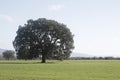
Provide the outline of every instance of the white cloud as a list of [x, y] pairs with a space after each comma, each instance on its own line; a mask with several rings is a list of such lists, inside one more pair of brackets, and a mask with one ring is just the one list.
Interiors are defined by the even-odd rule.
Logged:
[[116, 41], [114, 42], [119, 41], [120, 41], [120, 38], [118, 37], [114, 37], [113, 36], [112, 41]]
[[8, 15], [4, 15], [0, 14], [0, 20], [4, 20], [10, 22], [10, 23], [14, 23], [15, 21], [13, 17]]
[[51, 5], [47, 8], [49, 8], [49, 10], [54, 11], [58, 11], [64, 8], [64, 5], [58, 4], [56, 5]]

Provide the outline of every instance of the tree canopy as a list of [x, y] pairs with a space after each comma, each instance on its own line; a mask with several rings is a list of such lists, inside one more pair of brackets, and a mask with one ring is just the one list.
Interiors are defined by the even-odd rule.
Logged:
[[7, 50], [2, 53], [4, 59], [5, 58], [7, 60], [14, 59], [15, 57], [15, 52], [11, 50]]
[[70, 29], [66, 27], [67, 26], [61, 23], [58, 23], [57, 21], [45, 19], [46, 18], [40, 18], [36, 20], [33, 20], [31, 19], [26, 22], [28, 23], [23, 25], [25, 26], [19, 26], [19, 28], [17, 32], [17, 37], [16, 35], [14, 42], [13, 40], [13, 45], [17, 53], [17, 58], [20, 59], [31, 59], [39, 57], [42, 57], [42, 63], [44, 63], [46, 62], [46, 58], [58, 59], [62, 60], [63, 59], [69, 58], [70, 54], [74, 48], [73, 42], [74, 44], [73, 35], [70, 30]]

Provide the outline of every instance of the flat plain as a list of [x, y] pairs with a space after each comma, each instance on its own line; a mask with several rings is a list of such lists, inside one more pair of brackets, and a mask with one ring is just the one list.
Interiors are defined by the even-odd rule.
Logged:
[[120, 80], [120, 61], [118, 60], [71, 60], [59, 61], [55, 61], [51, 60], [44, 64], [40, 63], [40, 60], [29, 60], [25, 61], [23, 60], [19, 60], [9, 61], [1, 60], [0, 63], [0, 80]]

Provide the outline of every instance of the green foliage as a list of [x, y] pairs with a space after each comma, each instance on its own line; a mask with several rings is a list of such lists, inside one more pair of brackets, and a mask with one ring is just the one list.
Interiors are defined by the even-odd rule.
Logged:
[[0, 80], [119, 80], [120, 78], [120, 61], [118, 60], [73, 60], [69, 61], [69, 60], [63, 62], [55, 61], [47, 61], [47, 63], [45, 64], [40, 64], [39, 61], [31, 61], [27, 60], [29, 61], [0, 61]]
[[5, 60], [15, 59], [15, 52], [11, 50], [7, 50], [2, 53], [3, 54], [3, 58], [7, 59]]
[[56, 59], [60, 59], [60, 60], [68, 58], [74, 47], [73, 45], [74, 41], [73, 40], [73, 36], [69, 29], [66, 26], [66, 25], [59, 23], [53, 20], [48, 20], [44, 18], [41, 18], [37, 20], [28, 20], [27, 24], [26, 24], [23, 26], [19, 26], [19, 28], [17, 32], [17, 36], [16, 36], [14, 41], [13, 43], [15, 50], [16, 50], [18, 59], [31, 59], [36, 58], [40, 56], [42, 56], [42, 62], [44, 63], [46, 59], [47, 58]]

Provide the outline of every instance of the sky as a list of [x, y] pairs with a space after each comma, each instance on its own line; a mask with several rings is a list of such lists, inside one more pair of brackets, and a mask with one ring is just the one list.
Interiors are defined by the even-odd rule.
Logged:
[[74, 42], [75, 50], [74, 48], [73, 52], [83, 53], [91, 55], [100, 56], [119, 56], [120, 58], [120, 0], [0, 0], [0, 48], [5, 49], [10, 49], [14, 50], [12, 43], [16, 35], [16, 31], [17, 31], [19, 25], [24, 25], [27, 21], [27, 20], [31, 19], [35, 20], [39, 18], [45, 18], [55, 20], [61, 23], [63, 23], [67, 25], [67, 26], [75, 36], [74, 37]]

